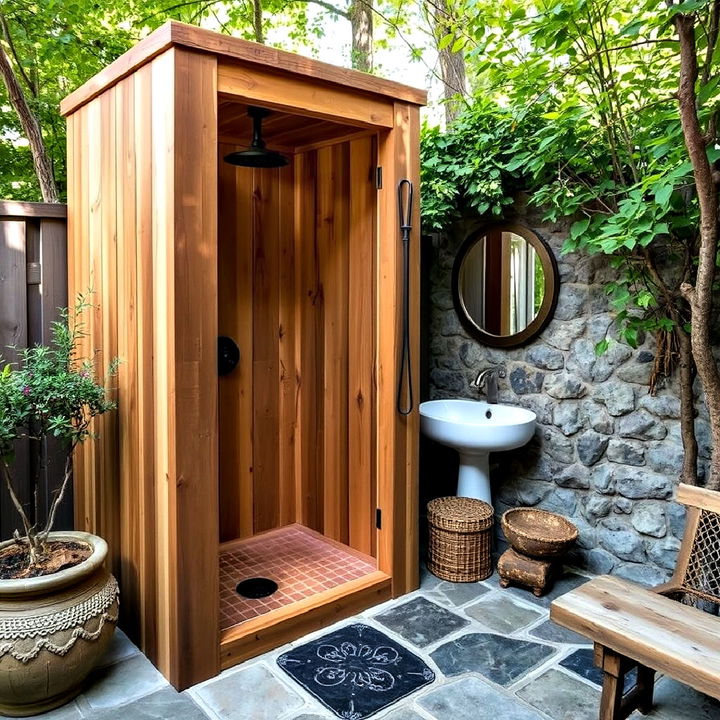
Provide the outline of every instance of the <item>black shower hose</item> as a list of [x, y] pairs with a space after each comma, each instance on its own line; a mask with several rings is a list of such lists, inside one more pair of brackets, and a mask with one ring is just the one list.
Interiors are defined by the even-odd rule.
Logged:
[[[402, 320], [402, 353], [397, 395], [397, 410], [401, 415], [406, 416], [412, 412], [414, 405], [412, 374], [410, 351], [409, 305], [410, 263], [410, 239], [414, 189], [411, 181], [404, 179], [398, 183], [398, 200], [399, 218], [403, 247], [403, 297]], [[407, 385], [407, 402], [403, 405], [403, 389], [405, 385], [405, 378]]]

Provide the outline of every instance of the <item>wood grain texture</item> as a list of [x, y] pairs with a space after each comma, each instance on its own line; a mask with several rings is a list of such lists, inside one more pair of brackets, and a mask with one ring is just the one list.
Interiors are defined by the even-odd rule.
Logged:
[[221, 668], [226, 669], [257, 655], [308, 634], [385, 601], [391, 597], [390, 579], [384, 573], [377, 572], [318, 594], [308, 599], [267, 613], [224, 632], [221, 638]]
[[[320, 86], [316, 80], [297, 77], [289, 84], [285, 78], [269, 69], [222, 61], [218, 65], [218, 89], [222, 97], [238, 98], [255, 102], [274, 110], [289, 111], [302, 108], [302, 115], [323, 120], [335, 120], [349, 125], [363, 128], [392, 127], [393, 121], [391, 106], [384, 100], [368, 95], [364, 97], [359, 95], [356, 89], [348, 87]], [[285, 144], [296, 145], [311, 142], [313, 127], [285, 139]]]
[[[338, 616], [417, 587], [417, 413], [403, 420], [394, 410], [398, 366], [401, 251], [397, 226], [396, 185], [401, 176], [418, 182], [418, 115], [411, 101], [392, 104], [383, 99], [394, 85], [342, 86], [346, 71], [309, 82], [319, 65], [281, 55], [270, 71], [267, 52], [211, 34], [196, 34], [170, 26], [170, 40], [161, 34], [71, 99], [77, 109], [69, 116], [70, 280], [73, 292], [95, 286], [101, 309], [90, 318], [87, 347], [100, 347], [103, 361], [118, 352], [125, 362], [118, 380], [118, 415], [103, 430], [99, 443], [77, 455], [77, 527], [101, 532], [116, 546], [128, 628], [142, 648], [176, 687], [182, 688], [218, 673], [219, 664], [217, 543], [295, 521], [379, 559], [377, 582], [340, 598], [319, 597], [307, 612], [223, 641], [223, 666]], [[392, 130], [374, 115], [366, 124], [383, 130], [377, 135], [356, 135], [357, 118], [348, 121], [342, 108], [320, 124], [322, 138], [302, 138], [309, 150], [295, 155], [287, 169], [264, 171], [231, 168], [220, 158], [237, 144], [218, 144], [217, 56], [223, 54], [273, 77], [266, 87], [246, 86], [247, 100], [263, 102], [264, 92], [304, 87], [296, 117], [333, 112], [322, 97], [329, 84], [346, 98], [356, 97], [353, 112], [389, 114]], [[232, 375], [217, 381], [217, 332], [233, 336], [241, 349], [241, 362]], [[416, 197], [410, 294], [418, 296], [418, 204]], [[298, 142], [297, 119], [277, 116], [275, 129]], [[418, 308], [411, 307], [411, 346], [418, 348]], [[385, 170], [385, 189], [378, 191], [373, 184], [378, 163]], [[348, 131], [328, 146], [326, 132], [344, 124]], [[210, 44], [202, 53], [181, 48], [200, 41]], [[383, 530], [374, 530], [376, 506], [383, 510]]]
[[[69, 119], [71, 261], [69, 277], [73, 293], [92, 286], [99, 308], [90, 316], [88, 347], [98, 348], [97, 363], [104, 366], [115, 354], [123, 356], [117, 381], [118, 412], [103, 419], [96, 449], [82, 452], [77, 463], [77, 527], [101, 533], [112, 547], [123, 592], [126, 628], [172, 683], [181, 688], [217, 673], [219, 662], [217, 640], [217, 568], [194, 549], [196, 543], [215, 552], [218, 545], [216, 385], [200, 379], [216, 377], [217, 298], [216, 289], [217, 184], [215, 63], [213, 57], [197, 58], [181, 51], [169, 51], [84, 106]], [[194, 538], [192, 547], [180, 538]]]
[[700, 487], [680, 483], [678, 487], [676, 500], [686, 505], [694, 507], [702, 508], [720, 515], [720, 493]]
[[595, 579], [555, 600], [551, 606], [551, 617], [555, 622], [590, 638], [595, 642], [644, 665], [669, 675], [715, 698], [720, 698], [720, 636], [717, 618], [695, 608], [681, 604], [617, 577], [605, 576]]
[[216, 62], [213, 56], [198, 57], [192, 52], [175, 50], [175, 112], [174, 199], [175, 230], [174, 235], [175, 336], [174, 361], [176, 403], [174, 410], [176, 473], [171, 479], [170, 501], [174, 503], [176, 534], [171, 537], [177, 548], [177, 566], [173, 570], [177, 601], [176, 615], [172, 619], [178, 643], [173, 650], [175, 668], [169, 671], [174, 685], [185, 688], [217, 673], [219, 654], [217, 643], [219, 578], [217, 565], [207, 561], [205, 554], [197, 551], [196, 543], [207, 551], [217, 551], [218, 536], [217, 357], [217, 257]]
[[67, 205], [56, 203], [47, 203], [0, 200], [0, 216], [8, 218], [27, 218], [50, 219], [50, 218], [63, 219], [67, 218]]
[[[26, 266], [26, 223], [24, 219], [16, 220], [0, 219], [0, 355], [5, 362], [15, 365], [19, 359], [17, 349], [27, 347], [28, 333]], [[6, 536], [11, 536], [13, 531], [21, 525], [20, 519], [10, 501], [3, 481], [1, 488], [0, 517], [0, 526]], [[29, 458], [29, 446], [27, 441], [21, 441], [16, 444], [16, 454], [10, 466], [13, 477], [27, 478], [30, 471]], [[27, 508], [32, 518], [32, 490], [29, 483], [16, 481], [14, 485], [20, 501]]]
[[[379, 165], [383, 166], [384, 188], [379, 194], [378, 225], [378, 241], [376, 245], [376, 300], [378, 319], [376, 330], [377, 416], [377, 462], [378, 504], [383, 510], [383, 527], [378, 534], [378, 567], [393, 577], [393, 596], [401, 595], [418, 587], [418, 478], [419, 415], [416, 407], [406, 418], [398, 414], [395, 408], [400, 362], [402, 291], [402, 248], [398, 226], [397, 189], [400, 180], [407, 177], [418, 191], [419, 187], [419, 118], [417, 108], [401, 103], [395, 103], [395, 125], [393, 130], [379, 135]], [[419, 298], [419, 203], [417, 196], [413, 211], [413, 230], [411, 234], [410, 298]], [[409, 315], [410, 342], [415, 398], [418, 399], [419, 351], [419, 303], [411, 303]]]
[[427, 92], [371, 75], [339, 67], [273, 48], [174, 21], [168, 21], [94, 77], [64, 99], [61, 104], [61, 113], [67, 116], [117, 82], [142, 66], [173, 45], [201, 51], [252, 66], [275, 68], [299, 80], [310, 78], [322, 83], [353, 88], [363, 93], [400, 99], [419, 105], [426, 104]]

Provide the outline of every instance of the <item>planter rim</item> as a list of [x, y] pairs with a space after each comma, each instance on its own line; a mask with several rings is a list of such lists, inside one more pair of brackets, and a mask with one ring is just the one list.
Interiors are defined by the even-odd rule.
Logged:
[[[33, 578], [11, 579], [0, 579], [0, 597], [24, 595], [31, 595], [52, 592], [76, 583], [93, 574], [105, 561], [108, 550], [107, 543], [101, 538], [92, 534], [78, 531], [59, 531], [50, 533], [49, 540], [60, 541], [64, 540], [84, 543], [92, 547], [92, 553], [85, 561], [73, 567], [64, 569], [52, 574]], [[14, 543], [14, 539], [0, 543], [0, 550]]]

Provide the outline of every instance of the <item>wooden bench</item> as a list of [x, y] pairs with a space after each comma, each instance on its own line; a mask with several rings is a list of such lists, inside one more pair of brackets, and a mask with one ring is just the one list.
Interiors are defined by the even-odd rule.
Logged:
[[[611, 576], [598, 577], [555, 600], [551, 606], [551, 617], [555, 622], [589, 638], [594, 642], [595, 664], [603, 671], [604, 679], [598, 720], [624, 720], [636, 709], [645, 714], [651, 712], [655, 671], [659, 671], [720, 700], [720, 618], [699, 608], [720, 604], [720, 493], [680, 484], [677, 499], [688, 506], [687, 524], [675, 572], [668, 583], [650, 590], [626, 580]], [[628, 693], [624, 693], [625, 675], [637, 667], [637, 684]]]

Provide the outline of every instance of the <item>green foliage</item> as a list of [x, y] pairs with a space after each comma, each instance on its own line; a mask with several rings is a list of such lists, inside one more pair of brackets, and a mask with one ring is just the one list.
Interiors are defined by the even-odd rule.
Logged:
[[[115, 404], [107, 399], [105, 389], [96, 379], [93, 360], [78, 357], [78, 346], [85, 334], [82, 322], [82, 313], [93, 307], [81, 296], [72, 315], [64, 310], [60, 321], [53, 323], [51, 346], [42, 345], [21, 349], [19, 367], [13, 368], [6, 363], [0, 373], [0, 458], [8, 461], [13, 452], [15, 442], [22, 437], [42, 438], [51, 435], [64, 440], [69, 452], [91, 435], [90, 423], [93, 418], [113, 409]], [[116, 371], [116, 361], [110, 365], [109, 374], [114, 375]]]
[[[3, 0], [0, 4], [0, 18], [8, 32], [4, 44], [32, 111], [39, 121], [62, 199], [66, 196], [66, 120], [59, 115], [60, 100], [108, 65], [142, 38], [170, 19], [220, 30], [250, 40], [257, 40], [253, 26], [253, 2], [239, 3], [228, 0], [189, 0], [185, 2], [172, 2], [168, 0], [116, 0], [111, 3], [100, 3], [93, 0]], [[42, 200], [31, 157], [18, 117], [9, 102], [4, 84], [0, 81], [0, 198], [33, 201]], [[308, 3], [289, 0], [263, 0], [263, 29], [266, 34], [281, 27], [283, 44], [308, 47], [323, 34], [323, 25], [308, 13]], [[327, 3], [328, 10], [324, 17], [332, 16], [332, 3]], [[336, 14], [346, 10], [341, 2]], [[268, 44], [277, 44], [272, 36], [267, 39]], [[0, 43], [4, 33], [0, 25]]]
[[[671, 18], [680, 5], [670, 9], [653, 1], [606, 3], [595, 0], [541, 0], [532, 8], [517, 0], [466, 0], [453, 31], [462, 36], [475, 88], [473, 106], [445, 133], [426, 127], [422, 136], [424, 229], [440, 229], [468, 209], [498, 217], [520, 189], [528, 193], [531, 203], [544, 210], [546, 219], [575, 218], [563, 251], [603, 254], [617, 271], [617, 280], [607, 287], [621, 324], [621, 337], [636, 346], [644, 331], [667, 330], [686, 319], [686, 308], [678, 293], [679, 282], [693, 278], [699, 212], [677, 109], [679, 58]], [[713, 47], [709, 2], [682, 3], [682, 11], [701, 14], [697, 39], [701, 76], [698, 83], [699, 116], [704, 126], [715, 129], [710, 121], [720, 106], [718, 50]], [[720, 146], [712, 133], [707, 149], [712, 162], [720, 158]]]

